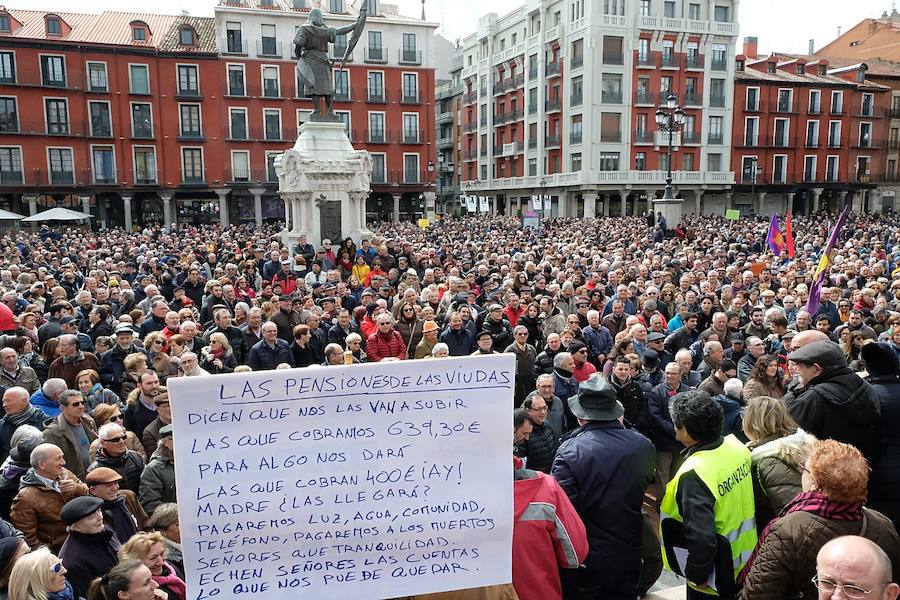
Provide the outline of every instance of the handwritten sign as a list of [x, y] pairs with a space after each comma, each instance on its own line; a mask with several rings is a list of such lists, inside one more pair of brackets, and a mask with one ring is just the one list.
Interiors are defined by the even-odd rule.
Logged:
[[739, 210], [735, 209], [728, 209], [725, 213], [725, 218], [728, 220], [738, 220], [741, 218], [741, 214]]
[[167, 386], [172, 399], [179, 513], [189, 596], [192, 600], [252, 598], [284, 598], [294, 594], [321, 599], [379, 599], [498, 584], [510, 583], [513, 508], [510, 411], [515, 371], [513, 355], [505, 355], [312, 368], [174, 379]]
[[427, 228], [430, 224], [430, 220], [426, 218], [422, 218], [417, 220], [417, 222], [418, 226], [422, 229], [427, 229]]

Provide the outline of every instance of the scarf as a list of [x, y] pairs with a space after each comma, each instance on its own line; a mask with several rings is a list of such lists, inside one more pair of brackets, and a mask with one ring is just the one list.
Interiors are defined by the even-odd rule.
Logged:
[[211, 349], [211, 353], [214, 358], [222, 358], [222, 357], [225, 353], [225, 349], [222, 347], [220, 347], [216, 349]]
[[102, 386], [98, 383], [95, 383], [87, 393], [86, 396], [90, 397], [91, 396], [98, 393], [102, 390]]
[[[186, 596], [186, 583], [178, 577], [173, 567], [166, 561], [164, 564], [163, 574], [159, 576], [154, 576], [151, 578], [161, 586], [166, 588], [175, 594], [179, 600], [184, 600]], [[57, 600], [52, 598], [48, 596], [48, 600]], [[165, 574], [167, 569], [168, 574]]]
[[777, 518], [772, 520], [764, 529], [758, 540], [757, 545], [739, 576], [739, 582], [742, 584], [749, 573], [757, 555], [771, 529], [776, 522], [787, 515], [796, 512], [807, 512], [833, 521], [863, 521], [863, 503], [836, 502], [828, 498], [818, 491], [800, 492], [784, 507]]
[[14, 415], [10, 414], [7, 415], [7, 419], [17, 428], [28, 421], [30, 419], [42, 412], [40, 409], [33, 405], [29, 404], [28, 408], [27, 408], [20, 413]]
[[47, 593], [47, 600], [75, 600], [75, 595], [74, 590], [71, 583], [67, 580], [66, 580], [64, 589], [60, 591], [56, 592], [51, 592]]

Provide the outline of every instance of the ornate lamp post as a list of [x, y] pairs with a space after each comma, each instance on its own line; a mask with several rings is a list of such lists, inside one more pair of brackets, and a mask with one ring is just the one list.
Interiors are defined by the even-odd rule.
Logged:
[[667, 169], [666, 184], [663, 197], [656, 202], [661, 208], [669, 226], [677, 225], [681, 218], [681, 200], [676, 198], [672, 187], [672, 170], [673, 140], [674, 134], [683, 130], [685, 123], [685, 112], [678, 104], [676, 96], [670, 93], [664, 106], [660, 106], [655, 114], [656, 123], [659, 131], [668, 135], [667, 158]]

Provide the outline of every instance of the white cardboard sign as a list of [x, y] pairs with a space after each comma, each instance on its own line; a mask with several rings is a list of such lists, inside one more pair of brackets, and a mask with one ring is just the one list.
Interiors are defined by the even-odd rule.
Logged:
[[168, 388], [172, 402], [179, 512], [189, 598], [193, 600], [253, 598], [382, 599], [510, 582], [513, 504], [510, 410], [514, 383], [514, 356], [502, 355], [311, 368], [171, 379]]

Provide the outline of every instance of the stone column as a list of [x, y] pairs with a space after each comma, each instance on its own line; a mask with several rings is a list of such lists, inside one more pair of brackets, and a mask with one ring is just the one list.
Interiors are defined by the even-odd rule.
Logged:
[[254, 217], [257, 228], [262, 226], [262, 195], [266, 192], [265, 188], [250, 188], [249, 190], [254, 198]]
[[755, 209], [756, 215], [764, 215], [765, 207], [765, 199], [768, 192], [758, 192], [757, 204]]
[[627, 190], [620, 190], [620, 204], [621, 208], [620, 212], [620, 216], [627, 216], [627, 200], [629, 193]]
[[40, 196], [36, 195], [23, 195], [23, 201], [28, 203], [29, 215], [30, 216], [37, 214], [37, 202]]
[[508, 216], [512, 216], [512, 197], [509, 195], [506, 196], [505, 205], [505, 216], [510, 217]]
[[725, 210], [731, 210], [733, 207], [733, 192], [728, 191], [724, 193], [725, 199]]
[[596, 218], [596, 203], [600, 196], [596, 193], [591, 192], [583, 194], [583, 218]]
[[400, 218], [400, 202], [402, 195], [400, 194], [392, 194], [393, 203], [393, 207], [392, 218], [393, 222], [399, 222]]
[[217, 195], [219, 199], [220, 223], [223, 229], [229, 227], [230, 223], [228, 201], [228, 194], [230, 193], [230, 189], [226, 188], [217, 188], [213, 190]]
[[702, 215], [702, 198], [704, 194], [703, 190], [698, 190], [694, 192], [695, 196], [695, 215], [698, 216]]
[[602, 213], [604, 217], [610, 217], [610, 207], [612, 195], [607, 193], [608, 194], [603, 194], [603, 211]]
[[132, 205], [131, 207], [132, 196], [123, 194], [120, 196], [123, 202], [124, 222], [124, 226], [126, 231], [131, 231], [133, 227], [132, 216]]
[[85, 195], [83, 196], [79, 196], [82, 206], [82, 212], [87, 214], [91, 214], [90, 204], [91, 196], [89, 195]]
[[171, 201], [175, 193], [171, 191], [161, 191], [156, 193], [162, 201], [163, 205], [163, 213], [165, 226], [170, 229], [175, 221], [173, 207]]
[[425, 210], [425, 217], [432, 223], [435, 219], [436, 209], [435, 205], [436, 201], [436, 192], [424, 192]]
[[350, 191], [349, 196], [351, 203], [351, 236], [355, 242], [360, 243], [362, 238], [371, 239], [371, 232], [367, 229], [365, 215], [366, 203], [369, 193], [365, 191]]
[[817, 213], [820, 209], [820, 197], [825, 188], [814, 188], [810, 191], [812, 195], [812, 211]]

